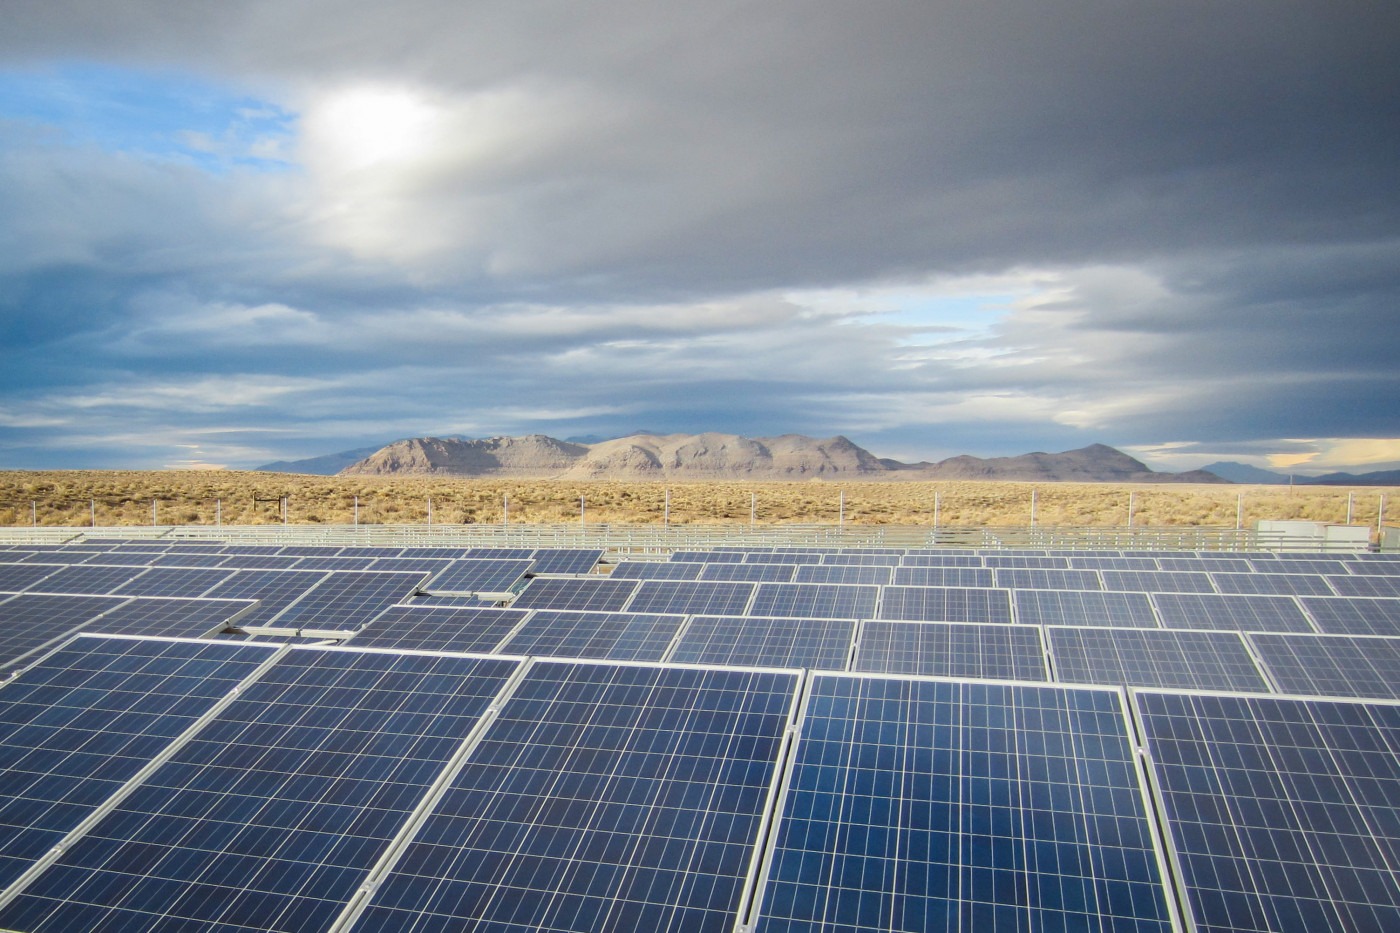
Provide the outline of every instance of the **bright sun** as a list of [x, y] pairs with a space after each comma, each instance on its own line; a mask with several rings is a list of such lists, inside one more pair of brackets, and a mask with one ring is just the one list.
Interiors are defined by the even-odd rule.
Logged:
[[405, 89], [374, 87], [359, 87], [335, 93], [316, 108], [309, 129], [321, 149], [344, 169], [353, 171], [409, 159], [429, 148], [436, 117], [435, 108], [420, 95]]

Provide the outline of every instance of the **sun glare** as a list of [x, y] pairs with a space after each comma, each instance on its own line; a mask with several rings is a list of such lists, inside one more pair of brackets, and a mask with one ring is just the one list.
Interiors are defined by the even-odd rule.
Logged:
[[435, 108], [419, 94], [407, 89], [364, 86], [338, 92], [328, 98], [313, 113], [311, 131], [324, 149], [332, 153], [343, 168], [354, 170], [410, 159], [428, 148], [435, 119]]

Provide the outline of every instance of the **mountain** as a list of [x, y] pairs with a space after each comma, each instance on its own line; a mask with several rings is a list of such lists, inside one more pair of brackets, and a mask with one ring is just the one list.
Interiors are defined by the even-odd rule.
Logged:
[[1210, 464], [1202, 468], [1232, 482], [1252, 484], [1277, 484], [1359, 486], [1391, 486], [1400, 485], [1400, 470], [1385, 470], [1358, 474], [1339, 472], [1315, 476], [1296, 474], [1290, 475], [1262, 469], [1238, 462], [1225, 461]]
[[1331, 473], [1307, 478], [1307, 484], [1314, 485], [1367, 486], [1393, 486], [1400, 485], [1400, 470], [1384, 470], [1360, 474], [1344, 473]]
[[572, 444], [542, 435], [530, 435], [522, 437], [497, 437], [473, 440], [427, 437], [397, 441], [342, 469], [341, 475], [436, 475], [554, 477], [565, 471], [588, 452], [588, 446]]
[[277, 461], [252, 468], [256, 471], [320, 475], [334, 475], [351, 465], [373, 454], [381, 448], [367, 447], [305, 459], [290, 461]]
[[587, 444], [573, 443], [541, 435], [479, 439], [425, 437], [397, 441], [340, 470], [344, 475], [435, 475], [548, 478], [575, 480], [782, 480], [807, 479], [894, 480], [980, 480], [1218, 483], [1227, 481], [1208, 472], [1160, 473], [1116, 449], [1098, 444], [1077, 450], [985, 459], [962, 455], [935, 463], [907, 464], [877, 457], [842, 436], [820, 439], [791, 434], [759, 439], [718, 433], [658, 435], [639, 434]]

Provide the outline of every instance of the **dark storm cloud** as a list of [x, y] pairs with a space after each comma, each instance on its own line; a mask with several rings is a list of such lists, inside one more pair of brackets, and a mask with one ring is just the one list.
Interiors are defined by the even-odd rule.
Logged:
[[[0, 446], [6, 460], [51, 444], [128, 450], [143, 431], [152, 451], [194, 435], [211, 455], [247, 462], [416, 433], [619, 432], [632, 429], [845, 432], [911, 456], [1011, 452], [1098, 440], [1145, 445], [1191, 440], [1243, 444], [1292, 437], [1400, 436], [1393, 404], [1397, 283], [1400, 15], [1390, 4], [1301, 2], [827, 3], [606, 4], [255, 2], [228, 4], [23, 0], [10, 5], [0, 43], [0, 70], [57, 68], [77, 60], [228, 85], [230, 99], [264, 100], [289, 138], [262, 140], [276, 167], [208, 166], [204, 132], [177, 158], [113, 150], [0, 106], [0, 356]], [[858, 307], [817, 312], [789, 292], [923, 287], [980, 273], [1019, 280], [1018, 296], [997, 323], [940, 334], [936, 311], [917, 326]]]

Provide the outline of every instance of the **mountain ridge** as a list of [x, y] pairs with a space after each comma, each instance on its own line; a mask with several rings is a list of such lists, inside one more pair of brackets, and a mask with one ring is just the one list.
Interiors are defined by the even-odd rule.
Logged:
[[1208, 472], [1167, 473], [1155, 471], [1126, 454], [1102, 443], [1059, 453], [1034, 452], [1016, 457], [979, 458], [963, 455], [936, 462], [907, 463], [879, 458], [845, 437], [814, 438], [794, 433], [762, 438], [709, 432], [697, 434], [635, 434], [584, 445], [541, 435], [471, 439], [427, 437], [399, 439], [341, 470], [340, 475], [504, 477], [573, 480], [881, 480], [904, 481], [957, 480], [999, 480], [1044, 482], [1221, 483], [1228, 481]]

